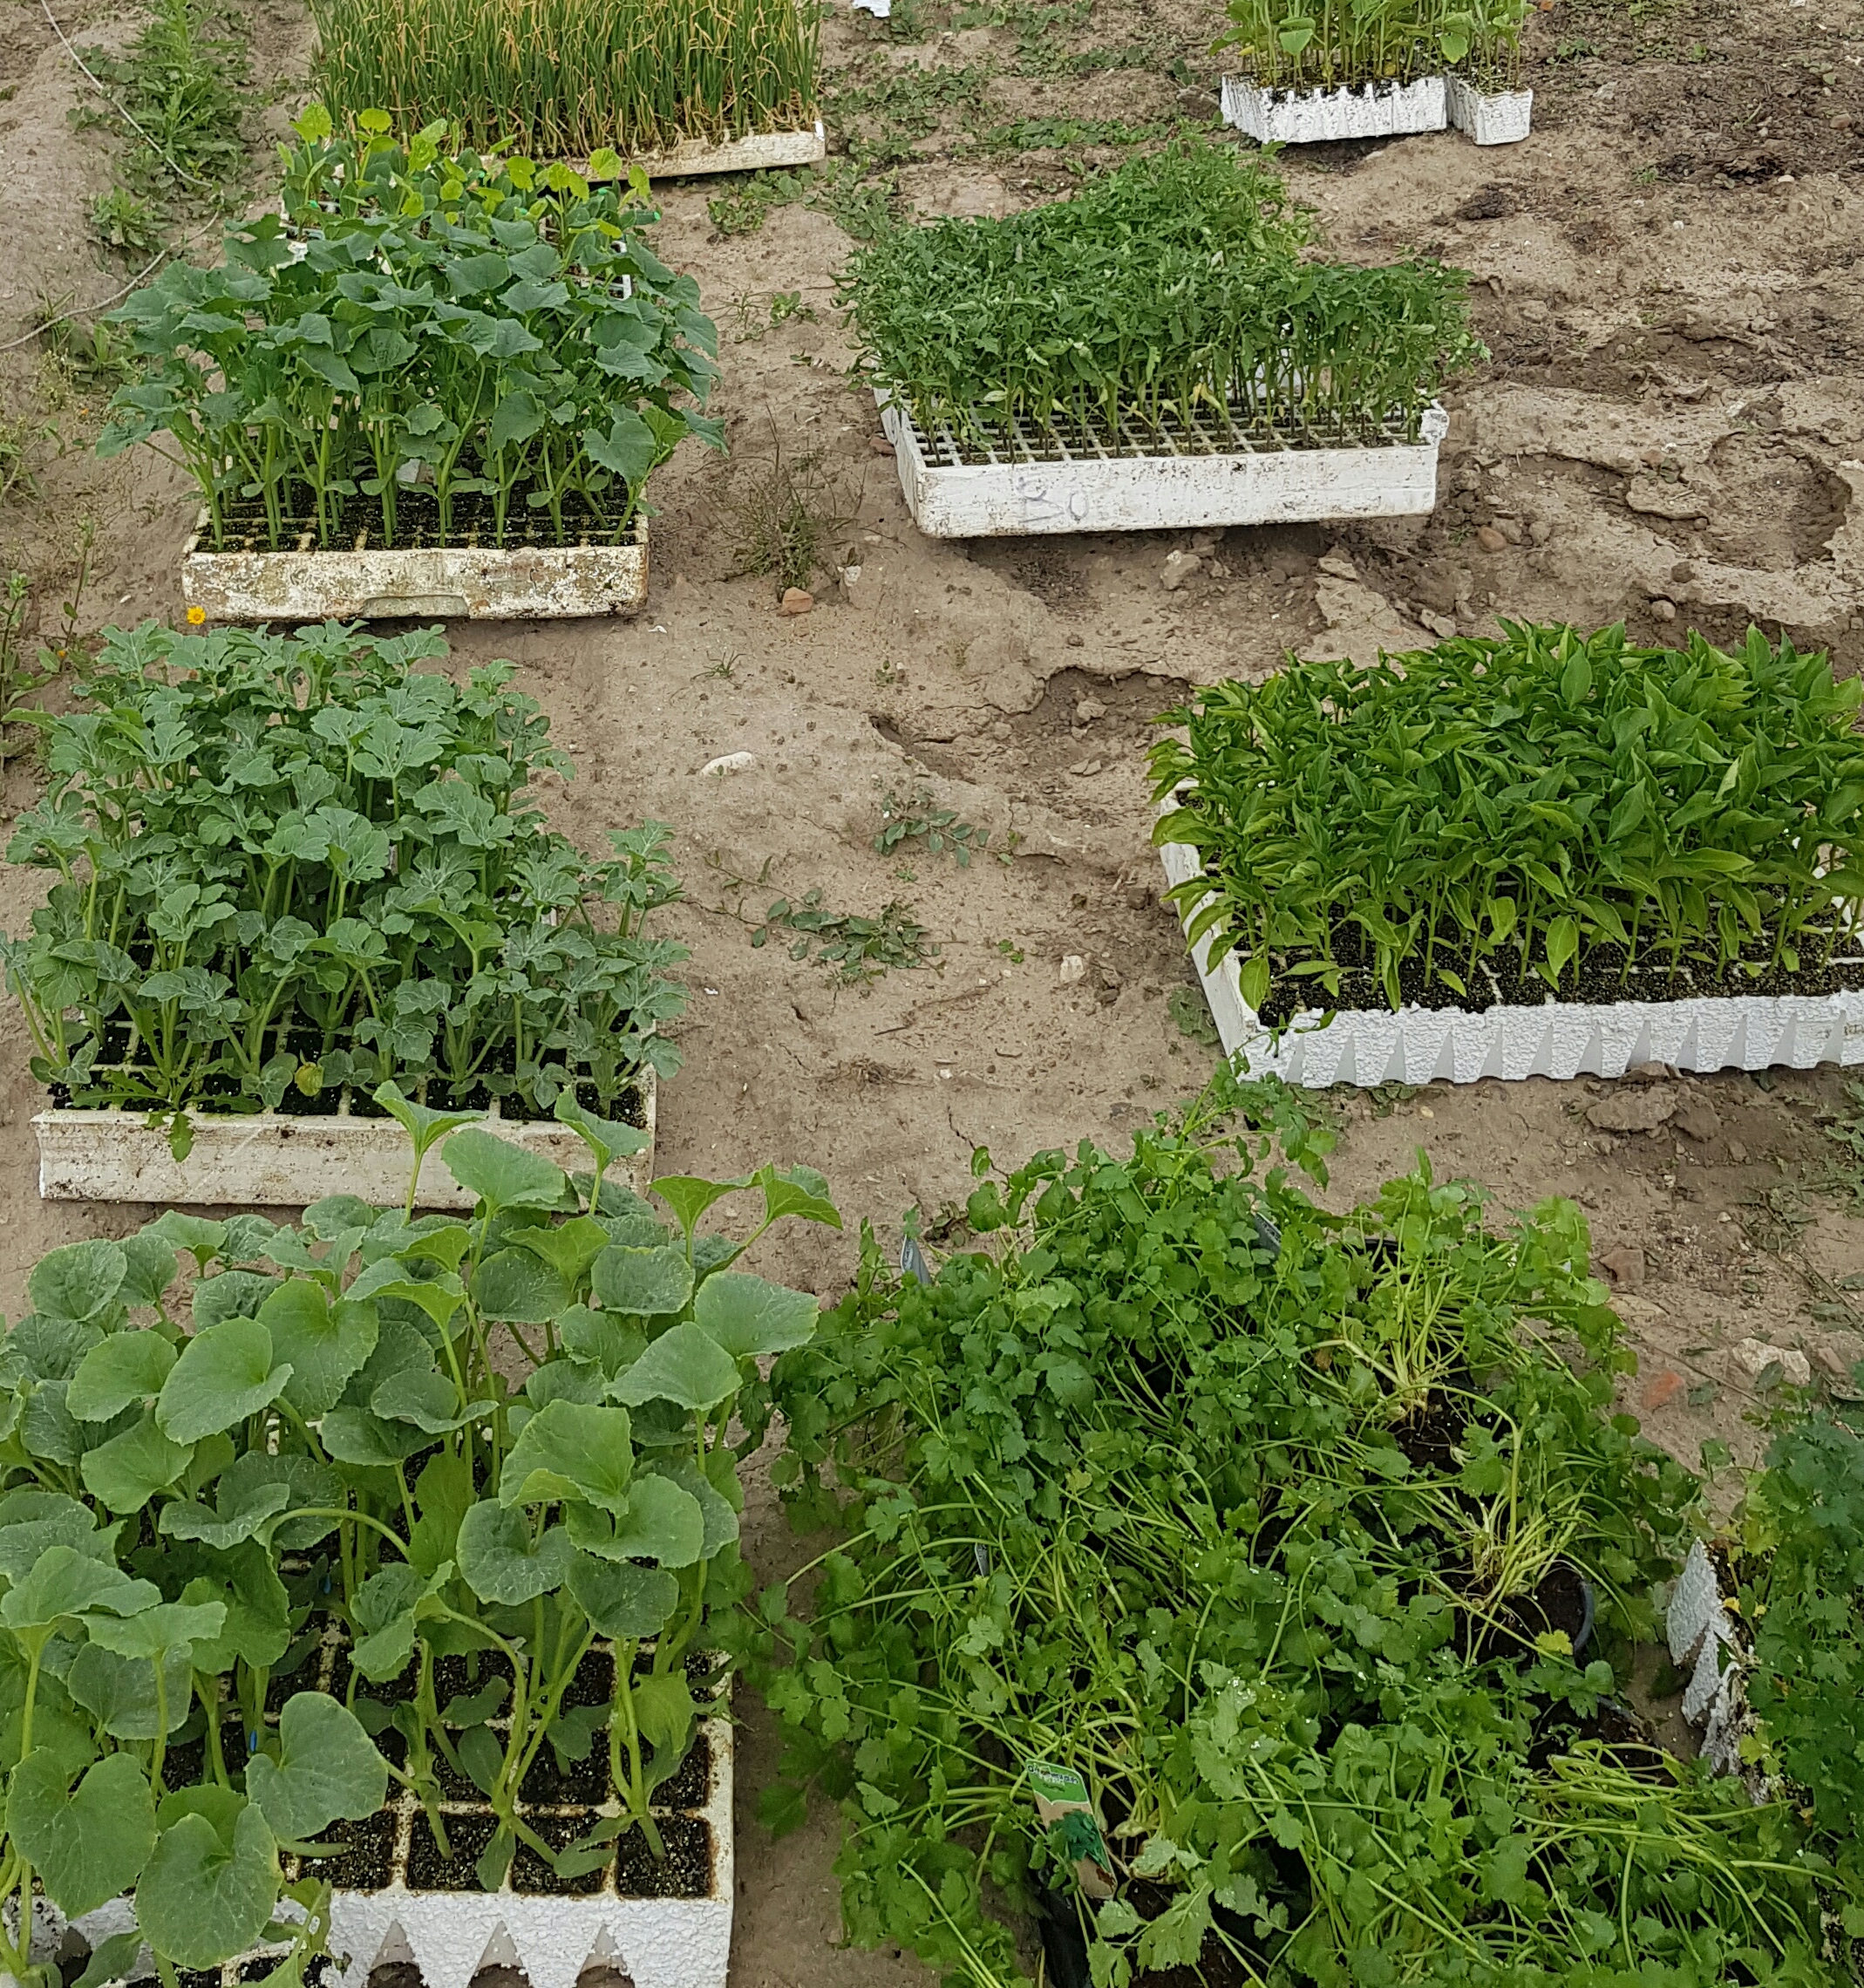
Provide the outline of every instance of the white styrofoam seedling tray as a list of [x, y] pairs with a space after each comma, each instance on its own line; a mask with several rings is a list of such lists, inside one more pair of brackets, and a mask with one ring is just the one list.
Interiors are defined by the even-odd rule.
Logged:
[[640, 521], [629, 544], [611, 545], [318, 549], [202, 550], [204, 530], [198, 528], [184, 548], [180, 570], [184, 599], [214, 622], [246, 623], [395, 618], [529, 620], [606, 616], [635, 612], [646, 600], [649, 556], [647, 524]]
[[1533, 90], [1484, 93], [1453, 73], [1446, 78], [1446, 107], [1450, 126], [1466, 133], [1478, 146], [1521, 142], [1530, 134]]
[[[683, 140], [663, 152], [636, 154], [625, 160], [626, 166], [639, 165], [651, 179], [704, 175], [731, 172], [791, 168], [821, 162], [826, 157], [826, 132], [819, 119], [808, 128], [755, 133], [719, 142], [697, 138]], [[588, 160], [567, 161], [580, 176], [591, 179]]]
[[[342, 1988], [364, 1988], [378, 1964], [412, 1959], [427, 1988], [466, 1988], [481, 1966], [500, 1964], [521, 1971], [533, 1988], [572, 1988], [587, 1965], [602, 1962], [630, 1978], [636, 1988], [726, 1988], [735, 1890], [732, 1824], [732, 1745], [729, 1721], [705, 1721], [711, 1760], [711, 1785], [704, 1808], [695, 1813], [707, 1824], [712, 1848], [711, 1885], [704, 1897], [682, 1899], [618, 1896], [610, 1889], [589, 1895], [518, 1894], [507, 1887], [498, 1892], [412, 1890], [400, 1879], [374, 1892], [338, 1889], [333, 1893], [330, 1946]], [[119, 1897], [68, 1923], [91, 1947], [134, 1924], [130, 1899]], [[48, 1901], [35, 1898], [33, 1952], [49, 1959], [64, 1937], [68, 1923]], [[252, 1956], [240, 1956], [221, 1970], [224, 1988], [232, 1988]], [[403, 1796], [402, 1845], [418, 1803]], [[134, 1978], [154, 1972], [146, 1948]], [[19, 1988], [13, 1977], [0, 1971], [0, 1988]], [[302, 1916], [289, 1902], [280, 1909], [286, 1917]]]
[[[701, 1722], [710, 1756], [710, 1782], [702, 1806], [677, 1813], [704, 1822], [711, 1848], [711, 1887], [700, 1898], [645, 1897], [618, 1893], [614, 1864], [606, 1869], [602, 1890], [580, 1896], [514, 1892], [508, 1874], [500, 1891], [416, 1889], [405, 1882], [405, 1862], [419, 1802], [406, 1790], [396, 1788], [388, 1805], [397, 1818], [392, 1882], [378, 1889], [334, 1889], [329, 1944], [342, 1988], [365, 1988], [373, 1968], [390, 1961], [414, 1962], [427, 1988], [466, 1988], [482, 1966], [502, 1965], [521, 1971], [532, 1988], [574, 1988], [585, 1967], [600, 1962], [630, 1978], [636, 1988], [726, 1988], [735, 1895], [732, 1726], [728, 1718]], [[92, 1946], [133, 1925], [132, 1901], [122, 1896], [69, 1923], [47, 1900], [35, 1897], [32, 1952], [49, 1959], [70, 1927]], [[254, 1955], [242, 1955], [222, 1964], [221, 1988], [234, 1988]], [[447, 1813], [485, 1812], [483, 1804], [446, 1802]], [[147, 1948], [143, 1949], [135, 1977], [153, 1973]], [[302, 1910], [286, 1901], [280, 1916], [301, 1918]], [[0, 1988], [19, 1988], [13, 1977], [0, 1972]], [[612, 1802], [577, 1815], [612, 1812]], [[663, 1820], [677, 1812], [656, 1808]], [[326, 1834], [340, 1838], [341, 1823]]]
[[[242, 1116], [190, 1113], [194, 1143], [186, 1161], [173, 1160], [165, 1127], [149, 1127], [141, 1113], [115, 1109], [53, 1109], [37, 1113], [32, 1120], [40, 1154], [39, 1190], [43, 1199], [146, 1202], [180, 1206], [247, 1205], [301, 1207], [331, 1195], [351, 1194], [375, 1206], [399, 1206], [405, 1198], [412, 1158], [408, 1137], [396, 1120], [350, 1115], [303, 1116], [269, 1113]], [[493, 1112], [482, 1121], [486, 1129], [570, 1172], [589, 1170], [589, 1149], [572, 1128], [555, 1120], [505, 1120]], [[643, 1195], [650, 1177], [656, 1115], [655, 1072], [648, 1066], [636, 1080], [650, 1143], [638, 1155], [615, 1161], [609, 1176]], [[453, 1181], [436, 1146], [424, 1158], [416, 1205], [426, 1208], [469, 1210], [474, 1200]]]
[[[1212, 934], [1192, 949], [1194, 960], [1227, 1056], [1246, 1055], [1250, 1075], [1271, 1075], [1308, 1087], [1547, 1077], [1565, 1079], [1582, 1074], [1614, 1079], [1637, 1065], [1658, 1061], [1685, 1071], [1864, 1064], [1864, 990], [1820, 996], [1698, 997], [1670, 1001], [1548, 1002], [1536, 1005], [1499, 1004], [1476, 1012], [1459, 1008], [1341, 1011], [1330, 1022], [1321, 1010], [1303, 1011], [1277, 1038], [1262, 1025], [1242, 997], [1235, 954], [1208, 966]], [[1174, 887], [1202, 874], [1201, 857], [1191, 845], [1167, 844], [1160, 850], [1168, 882]]]
[[1053, 437], [1017, 437], [1014, 453], [987, 463], [967, 462], [949, 431], [929, 439], [902, 407], [876, 394], [908, 507], [918, 529], [934, 539], [1177, 528], [1426, 514], [1434, 507], [1439, 452], [1449, 418], [1435, 405], [1425, 411], [1419, 441], [1334, 447], [1262, 446], [1223, 454], [1187, 447], [1181, 453], [1068, 453]]
[[1438, 74], [1403, 85], [1380, 82], [1304, 92], [1276, 91], [1242, 77], [1224, 77], [1220, 101], [1224, 122], [1263, 143], [1298, 144], [1387, 137], [1444, 130], [1448, 121], [1445, 77]]

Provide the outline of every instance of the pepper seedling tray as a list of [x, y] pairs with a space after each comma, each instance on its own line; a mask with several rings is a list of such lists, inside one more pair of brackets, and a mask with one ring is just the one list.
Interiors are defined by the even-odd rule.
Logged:
[[637, 521], [626, 543], [375, 548], [362, 541], [350, 550], [315, 550], [305, 535], [295, 548], [276, 550], [204, 550], [205, 516], [183, 549], [181, 579], [184, 599], [214, 622], [358, 621], [387, 618], [533, 620], [607, 616], [636, 612], [646, 600], [649, 553], [647, 524]]
[[[1658, 1061], [1690, 1072], [1864, 1063], [1864, 989], [1817, 996], [1706, 997], [1594, 1004], [1552, 999], [1539, 1004], [1498, 1004], [1481, 1011], [1416, 1008], [1302, 1011], [1277, 1035], [1265, 1028], [1242, 998], [1235, 955], [1208, 965], [1211, 935], [1193, 946], [1193, 959], [1227, 1056], [1246, 1055], [1249, 1075], [1269, 1075], [1307, 1087], [1548, 1077], [1563, 1079], [1583, 1074], [1615, 1079], [1637, 1065]], [[1166, 844], [1160, 849], [1167, 877], [1174, 887], [1202, 874], [1201, 853], [1190, 845]]]
[[[631, 1829], [600, 1870], [575, 1880], [557, 1880], [541, 1858], [522, 1845], [496, 1893], [478, 1889], [472, 1863], [493, 1831], [493, 1811], [462, 1782], [439, 1804], [454, 1858], [441, 1864], [421, 1803], [401, 1787], [368, 1822], [339, 1824], [327, 1834], [352, 1848], [325, 1868], [333, 1882], [329, 1979], [334, 1988], [364, 1988], [376, 1965], [412, 1960], [427, 1988], [466, 1988], [480, 1967], [498, 1964], [522, 1971], [532, 1988], [572, 1988], [590, 1963], [604, 1964], [643, 1988], [726, 1988], [734, 1899], [732, 1727], [725, 1716], [700, 1720], [691, 1751], [651, 1807], [669, 1854], [660, 1863]], [[608, 1781], [605, 1742], [590, 1753], [595, 1793], [569, 1794], [561, 1783], [518, 1811], [547, 1842], [568, 1844], [619, 1808]], [[92, 1946], [133, 1924], [131, 1901], [120, 1896], [69, 1923]], [[35, 1901], [33, 1954], [49, 1958], [67, 1932], [64, 1917], [41, 1898]], [[260, 1972], [263, 1953], [237, 1957], [219, 1970], [223, 1988]], [[525, 1785], [551, 1757], [546, 1747]], [[326, 1670], [337, 1650], [327, 1644]], [[613, 1658], [601, 1644], [595, 1658]]]
[[1031, 433], [1017, 424], [988, 449], [959, 439], [944, 426], [929, 437], [902, 406], [876, 394], [908, 507], [918, 529], [931, 538], [959, 538], [1176, 528], [1425, 514], [1434, 507], [1439, 452], [1449, 417], [1434, 405], [1425, 412], [1420, 439], [1412, 443], [1396, 432], [1384, 443], [1306, 446], [1252, 441], [1231, 425], [1202, 419], [1192, 428], [1170, 426], [1140, 435]]
[[[685, 140], [662, 152], [634, 155], [627, 163], [640, 166], [651, 179], [706, 175], [723, 173], [787, 168], [819, 163], [827, 157], [825, 126], [818, 119], [810, 128], [753, 133], [721, 142], [701, 138]], [[592, 178], [588, 160], [566, 161], [581, 177]]]
[[1299, 144], [1392, 137], [1446, 129], [1448, 120], [1446, 78], [1439, 74], [1401, 85], [1388, 81], [1302, 92], [1269, 89], [1243, 77], [1225, 77], [1221, 83], [1221, 103], [1223, 121], [1262, 143]]
[[[345, 1093], [335, 1114], [319, 1116], [264, 1113], [243, 1116], [190, 1113], [194, 1142], [185, 1161], [173, 1159], [166, 1127], [147, 1126], [143, 1113], [122, 1109], [47, 1109], [32, 1119], [40, 1155], [39, 1188], [42, 1199], [146, 1202], [179, 1206], [304, 1206], [332, 1194], [352, 1194], [376, 1206], [399, 1206], [405, 1198], [411, 1159], [407, 1136], [394, 1119], [352, 1115]], [[501, 1119], [494, 1107], [484, 1122], [488, 1130], [570, 1172], [588, 1170], [589, 1149], [574, 1130], [553, 1119], [524, 1121]], [[656, 1087], [650, 1066], [635, 1079], [649, 1144], [639, 1154], [615, 1161], [609, 1176], [643, 1195], [651, 1175]], [[436, 1147], [424, 1160], [415, 1205], [433, 1209], [469, 1210], [474, 1199], [454, 1181]]]
[[1446, 78], [1446, 108], [1451, 126], [1466, 133], [1478, 146], [1521, 142], [1530, 134], [1533, 90], [1485, 93], [1456, 75]]

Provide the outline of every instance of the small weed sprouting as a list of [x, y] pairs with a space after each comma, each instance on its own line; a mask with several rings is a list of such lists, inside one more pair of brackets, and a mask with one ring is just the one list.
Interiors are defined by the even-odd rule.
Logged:
[[1848, 1110], [1841, 1110], [1826, 1121], [1822, 1129], [1840, 1151], [1818, 1183], [1826, 1190], [1848, 1197], [1854, 1209], [1864, 1209], [1864, 1083], [1848, 1080], [1843, 1087]]
[[922, 787], [908, 801], [888, 791], [881, 803], [881, 827], [874, 838], [873, 847], [881, 854], [892, 854], [909, 842], [918, 841], [931, 854], [950, 852], [960, 868], [969, 868], [973, 852], [983, 852], [989, 839], [989, 831], [961, 820], [954, 809], [933, 807], [929, 790]]
[[1220, 1045], [1220, 1037], [1201, 989], [1187, 985], [1179, 985], [1171, 989], [1167, 997], [1167, 1011], [1181, 1035], [1201, 1046], [1214, 1049]]
[[937, 965], [941, 950], [914, 916], [910, 905], [891, 901], [876, 917], [825, 910], [820, 886], [795, 902], [782, 898], [771, 904], [765, 922], [752, 935], [752, 946], [761, 949], [773, 931], [796, 933], [788, 952], [793, 960], [832, 967], [844, 984], [868, 984], [891, 969], [914, 970]]
[[115, 186], [92, 201], [90, 215], [92, 228], [103, 246], [134, 262], [146, 260], [161, 248], [164, 237], [160, 220], [148, 201], [123, 186]]
[[[153, 17], [130, 48], [120, 56], [96, 47], [84, 51], [86, 64], [114, 97], [115, 106], [143, 135], [130, 149], [124, 166], [126, 186], [104, 197], [108, 201], [119, 194], [185, 208], [215, 205], [241, 179], [246, 160], [241, 119], [249, 67], [238, 15], [207, 0], [158, 0]], [[75, 123], [115, 128], [115, 120], [87, 104], [72, 113]]]
[[1005, 937], [996, 941], [996, 949], [999, 956], [1012, 964], [1022, 964], [1025, 958], [1025, 950], [1012, 939]]
[[856, 242], [871, 242], [891, 225], [891, 204], [898, 190], [894, 176], [869, 177], [853, 159], [838, 159], [817, 167], [753, 174], [729, 191], [707, 200], [707, 214], [715, 230], [724, 237], [756, 234], [774, 208], [799, 204], [825, 214]]
[[835, 541], [851, 527], [859, 514], [861, 490], [843, 473], [827, 467], [819, 451], [789, 455], [782, 447], [772, 420], [770, 454], [745, 461], [724, 507], [731, 534], [734, 574], [772, 577], [780, 588], [806, 588], [812, 575], [830, 563]]

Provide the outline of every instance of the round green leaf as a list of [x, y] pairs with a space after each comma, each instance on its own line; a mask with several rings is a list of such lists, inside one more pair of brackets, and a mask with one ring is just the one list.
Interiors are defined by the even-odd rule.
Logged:
[[338, 1401], [349, 1379], [360, 1370], [376, 1347], [379, 1328], [375, 1306], [341, 1299], [332, 1304], [320, 1287], [307, 1278], [295, 1277], [269, 1294], [256, 1315], [271, 1334], [273, 1358], [289, 1364], [293, 1373], [285, 1391], [288, 1402], [309, 1420], [317, 1418]]
[[175, 1485], [194, 1455], [192, 1444], [173, 1442], [157, 1427], [153, 1413], [146, 1411], [140, 1422], [85, 1454], [79, 1466], [85, 1488], [110, 1511], [124, 1515], [139, 1511], [158, 1492]]
[[694, 1324], [682, 1322], [650, 1343], [640, 1359], [614, 1382], [612, 1391], [618, 1399], [632, 1406], [654, 1399], [664, 1399], [692, 1410], [711, 1408], [736, 1392], [741, 1381], [737, 1364], [708, 1333]]
[[82, 1421], [107, 1421], [135, 1401], [154, 1399], [160, 1392], [177, 1358], [174, 1347], [158, 1332], [146, 1330], [127, 1330], [111, 1334], [85, 1354], [67, 1388], [66, 1406], [70, 1413]]
[[608, 1515], [583, 1506], [570, 1506], [565, 1515], [570, 1540], [582, 1549], [609, 1560], [650, 1560], [674, 1569], [693, 1564], [704, 1556], [706, 1528], [702, 1507], [693, 1494], [664, 1477], [647, 1476], [636, 1480], [630, 1491], [627, 1513], [611, 1522]]
[[525, 1323], [542, 1323], [557, 1318], [571, 1304], [571, 1289], [558, 1271], [529, 1250], [514, 1247], [497, 1251], [485, 1261], [472, 1281], [472, 1293], [483, 1317]]
[[280, 1717], [280, 1754], [276, 1762], [265, 1753], [255, 1754], [247, 1762], [246, 1787], [277, 1837], [290, 1842], [310, 1841], [337, 1819], [360, 1821], [373, 1815], [385, 1800], [388, 1767], [353, 1712], [324, 1692], [303, 1692], [288, 1700]]
[[636, 1640], [658, 1634], [670, 1617], [679, 1600], [679, 1585], [672, 1574], [626, 1563], [616, 1564], [579, 1552], [572, 1562], [566, 1580], [570, 1593], [600, 1635], [614, 1638]]
[[156, 1736], [165, 1706], [167, 1733], [170, 1736], [187, 1722], [193, 1707], [191, 1650], [172, 1650], [163, 1660], [162, 1679], [165, 1699], [159, 1703], [153, 1662], [117, 1654], [91, 1642], [80, 1647], [65, 1679], [71, 1698], [92, 1715], [105, 1733], [118, 1739], [151, 1740]]
[[7, 1797], [6, 1822], [12, 1841], [37, 1870], [51, 1899], [70, 1917], [90, 1911], [134, 1884], [156, 1840], [155, 1803], [146, 1773], [133, 1755], [120, 1752], [108, 1754], [91, 1767], [73, 1793], [65, 1764], [51, 1748], [36, 1748], [14, 1771]]
[[163, 1433], [174, 1441], [190, 1443], [229, 1427], [270, 1404], [284, 1389], [293, 1372], [289, 1365], [273, 1365], [270, 1332], [255, 1319], [235, 1317], [205, 1329], [189, 1339], [163, 1386], [157, 1406], [156, 1420]]
[[44, 1548], [29, 1572], [0, 1599], [0, 1624], [15, 1632], [45, 1626], [59, 1619], [105, 1609], [126, 1616], [160, 1603], [161, 1591], [151, 1582], [133, 1578], [112, 1563], [93, 1558], [71, 1545], [60, 1542]]
[[122, 1247], [113, 1241], [96, 1239], [64, 1245], [49, 1252], [34, 1268], [28, 1280], [28, 1297], [33, 1311], [46, 1316], [83, 1322], [96, 1318], [115, 1300], [127, 1274], [128, 1262]]
[[631, 1423], [624, 1408], [583, 1405], [564, 1399], [553, 1399], [527, 1420], [503, 1463], [499, 1501], [505, 1506], [576, 1499], [616, 1513], [627, 1508], [633, 1458]]
[[693, 1291], [692, 1268], [683, 1248], [668, 1247], [637, 1249], [611, 1243], [595, 1258], [592, 1271], [592, 1289], [596, 1298], [606, 1310], [650, 1316], [675, 1315], [684, 1310]]
[[259, 1808], [248, 1802], [240, 1808], [227, 1837], [203, 1814], [185, 1814], [160, 1835], [145, 1866], [135, 1895], [139, 1923], [154, 1951], [180, 1968], [212, 1968], [257, 1942], [269, 1920], [277, 1897], [281, 1875], [274, 1835]]
[[569, 1183], [561, 1170], [542, 1158], [474, 1127], [452, 1134], [440, 1147], [442, 1161], [459, 1184], [486, 1203], [491, 1211], [516, 1207], [556, 1208], [563, 1202]]
[[699, 1289], [694, 1306], [694, 1321], [734, 1359], [779, 1352], [804, 1345], [813, 1336], [820, 1315], [819, 1301], [810, 1293], [792, 1290], [746, 1273], [721, 1270], [708, 1277]]
[[474, 1504], [466, 1514], [459, 1530], [457, 1547], [459, 1570], [479, 1599], [514, 1606], [529, 1602], [562, 1584], [572, 1554], [570, 1541], [561, 1526], [549, 1526], [534, 1543], [521, 1512], [485, 1501]]

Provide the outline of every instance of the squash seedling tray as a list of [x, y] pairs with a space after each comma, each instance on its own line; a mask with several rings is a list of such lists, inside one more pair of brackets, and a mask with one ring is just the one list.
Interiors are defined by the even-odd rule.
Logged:
[[[820, 119], [809, 128], [754, 133], [719, 142], [700, 137], [684, 140], [663, 151], [634, 155], [627, 163], [640, 166], [651, 179], [706, 175], [724, 173], [788, 168], [819, 163], [827, 157], [825, 128]], [[582, 177], [592, 177], [588, 160], [568, 161]]]
[[[1538, 1004], [1498, 1004], [1476, 1012], [1458, 1007], [1354, 1010], [1298, 1013], [1277, 1037], [1264, 1027], [1242, 997], [1235, 953], [1209, 966], [1210, 937], [1193, 946], [1193, 959], [1227, 1056], [1244, 1052], [1252, 1076], [1272, 1074], [1304, 1087], [1528, 1078], [1617, 1077], [1641, 1063], [1659, 1062], [1690, 1072], [1864, 1064], [1864, 988], [1824, 995], [1705, 997], [1593, 1004], [1551, 999]], [[1174, 887], [1201, 875], [1203, 860], [1192, 845], [1166, 844], [1160, 850], [1168, 882]]]
[[1174, 528], [1425, 514], [1434, 507], [1439, 449], [1448, 427], [1448, 416], [1436, 405], [1425, 411], [1420, 438], [1413, 443], [1397, 430], [1384, 442], [1298, 445], [1289, 440], [1256, 440], [1230, 423], [1201, 417], [1194, 425], [1115, 435], [1085, 429], [1071, 435], [1010, 425], [987, 449], [941, 426], [929, 436], [902, 406], [876, 394], [908, 507], [918, 529], [932, 538], [957, 538]]
[[[321, 1862], [333, 1889], [328, 1988], [364, 1988], [375, 1966], [398, 1961], [418, 1965], [425, 1988], [466, 1988], [481, 1966], [500, 1965], [522, 1971], [532, 1988], [571, 1988], [590, 1964], [605, 1964], [642, 1988], [726, 1988], [734, 1902], [732, 1728], [727, 1717], [701, 1719], [690, 1752], [651, 1808], [668, 1855], [657, 1861], [631, 1829], [597, 1871], [561, 1880], [535, 1852], [521, 1843], [497, 1892], [479, 1889], [473, 1863], [493, 1834], [495, 1817], [474, 1788], [453, 1777], [440, 1808], [452, 1856], [443, 1860], [420, 1802], [400, 1787], [369, 1821], [338, 1825], [327, 1834], [351, 1847], [344, 1856]], [[548, 1780], [536, 1800], [520, 1799], [519, 1812], [544, 1841], [566, 1846], [619, 1810], [608, 1779], [606, 1744], [598, 1739], [583, 1767], [568, 1777], [557, 1774], [547, 1747], [526, 1780]], [[133, 1923], [129, 1899], [118, 1897], [70, 1923], [91, 1947]], [[36, 1900], [34, 1954], [54, 1951], [67, 1930], [61, 1914]], [[219, 1971], [225, 1988], [262, 1971], [262, 1954], [238, 1957]], [[611, 1658], [607, 1644], [597, 1644], [589, 1662]], [[326, 1644], [325, 1670], [337, 1659], [335, 1639]]]
[[[186, 1161], [173, 1159], [167, 1129], [134, 1109], [47, 1109], [33, 1117], [40, 1158], [39, 1188], [42, 1199], [148, 1202], [172, 1205], [304, 1206], [330, 1195], [351, 1194], [375, 1206], [399, 1206], [405, 1198], [409, 1173], [408, 1137], [395, 1119], [352, 1114], [347, 1093], [333, 1115], [189, 1113], [194, 1140]], [[553, 1119], [520, 1121], [500, 1118], [494, 1106], [484, 1122], [488, 1130], [568, 1172], [588, 1168], [588, 1148], [574, 1129]], [[649, 1143], [638, 1154], [614, 1161], [609, 1175], [643, 1195], [651, 1175], [656, 1111], [655, 1074], [650, 1066], [633, 1079]], [[473, 1198], [452, 1178], [436, 1147], [424, 1160], [415, 1205], [432, 1209], [469, 1210]]]
[[533, 620], [607, 616], [636, 612], [646, 600], [649, 551], [646, 522], [636, 522], [625, 543], [606, 544], [379, 548], [361, 540], [350, 550], [315, 550], [307, 534], [293, 549], [210, 549], [206, 546], [205, 516], [182, 551], [183, 598], [213, 622], [244, 623], [371, 620], [386, 618]]
[[1439, 74], [1402, 85], [1386, 81], [1303, 92], [1272, 89], [1240, 76], [1222, 78], [1221, 102], [1223, 121], [1262, 143], [1297, 144], [1382, 138], [1444, 130], [1448, 123], [1446, 78]]

